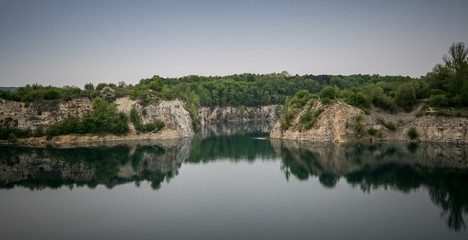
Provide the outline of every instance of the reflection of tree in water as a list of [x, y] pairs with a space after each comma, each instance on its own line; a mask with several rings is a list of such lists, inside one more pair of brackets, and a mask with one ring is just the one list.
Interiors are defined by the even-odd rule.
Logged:
[[196, 138], [192, 141], [192, 148], [190, 156], [187, 161], [191, 163], [210, 162], [222, 159], [229, 159], [229, 161], [253, 161], [260, 156], [264, 159], [268, 159], [269, 158], [274, 159], [276, 155], [272, 148], [270, 142], [265, 138], [266, 134], [256, 133], [249, 134], [251, 133], [240, 136], [227, 136], [209, 137], [204, 139]]
[[[133, 181], [138, 185], [143, 181], [149, 181], [154, 189], [158, 189], [164, 180], [168, 181], [175, 176], [183, 161], [188, 157], [189, 151], [184, 151], [183, 145], [179, 145], [162, 147], [157, 145], [130, 146], [124, 145], [115, 146], [85, 147], [64, 149], [50, 148], [41, 149], [35, 148], [9, 147], [0, 147], [0, 188], [12, 188], [16, 186], [22, 186], [31, 189], [58, 188], [64, 186], [71, 188], [75, 186], [86, 186], [93, 188], [101, 184], [111, 189], [117, 185]], [[189, 146], [189, 142], [184, 144]]]
[[[430, 199], [438, 206], [442, 208], [441, 216], [446, 220], [448, 226], [455, 231], [466, 230], [465, 218], [468, 213], [468, 192], [466, 188], [468, 181], [468, 172], [466, 168], [466, 149], [457, 147], [456, 150], [461, 153], [459, 158], [452, 159], [450, 168], [443, 164], [436, 156], [431, 160], [434, 147], [430, 145], [422, 147], [415, 143], [390, 145], [386, 144], [351, 144], [334, 146], [325, 151], [326, 147], [312, 144], [303, 146], [295, 143], [272, 143], [276, 151], [282, 157], [282, 169], [287, 179], [292, 175], [301, 180], [306, 180], [311, 176], [316, 176], [324, 187], [333, 188], [341, 177], [345, 178], [349, 184], [360, 187], [364, 193], [381, 187], [395, 189], [406, 193], [424, 186], [429, 190]], [[458, 161], [460, 168], [455, 167]], [[338, 166], [330, 165], [330, 161]], [[337, 169], [342, 172], [337, 175]]]

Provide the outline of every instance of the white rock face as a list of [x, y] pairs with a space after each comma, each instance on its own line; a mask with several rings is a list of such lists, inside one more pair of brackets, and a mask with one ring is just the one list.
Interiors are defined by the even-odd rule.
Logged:
[[0, 99], [0, 124], [2, 125], [7, 122], [9, 122], [10, 126], [25, 129], [34, 130], [40, 126], [46, 128], [54, 123], [63, 121], [68, 115], [75, 116], [80, 118], [84, 115], [90, 113], [92, 110], [92, 102], [87, 98], [79, 98], [68, 101], [62, 101], [43, 104], [39, 103], [32, 103], [26, 108], [24, 103]]
[[192, 121], [190, 115], [183, 107], [182, 102], [178, 100], [168, 101], [161, 101], [155, 104], [151, 104], [144, 106], [128, 97], [124, 97], [116, 100], [117, 107], [119, 111], [122, 111], [128, 115], [133, 105], [139, 113], [143, 124], [152, 123], [157, 119], [165, 123], [165, 127], [158, 134], [161, 132], [171, 138], [180, 138], [193, 136]]
[[200, 120], [201, 125], [217, 123], [224, 122], [237, 122], [260, 121], [276, 121], [278, 118], [278, 113], [277, 109], [278, 105], [265, 105], [267, 106], [249, 107], [242, 106], [238, 107], [229, 106], [223, 107], [201, 107], [198, 109], [198, 113]]
[[[305, 141], [320, 142], [378, 141], [382, 140], [387, 141], [408, 141], [441, 142], [468, 143], [468, 119], [461, 117], [451, 117], [427, 115], [420, 117], [416, 117], [415, 112], [412, 118], [407, 117], [408, 113], [402, 113], [406, 116], [405, 121], [398, 122], [394, 122], [397, 126], [396, 130], [392, 131], [386, 128], [378, 119], [379, 115], [372, 113], [369, 115], [364, 114], [361, 109], [351, 106], [342, 101], [336, 101], [330, 104], [324, 104], [317, 100], [310, 109], [305, 108], [300, 110], [298, 114], [290, 122], [290, 127], [286, 130], [282, 129], [278, 120], [270, 135], [271, 138]], [[325, 109], [318, 117], [312, 128], [308, 129], [302, 127], [300, 117], [308, 110], [312, 113], [319, 108]], [[354, 126], [358, 123], [356, 117], [361, 113], [362, 119], [358, 122], [363, 125], [363, 135], [357, 136]], [[417, 139], [410, 139], [408, 132], [411, 127], [415, 128], [418, 134]], [[375, 135], [370, 135], [367, 130], [372, 128], [378, 131]], [[399, 113], [391, 116], [396, 119], [400, 119]], [[388, 119], [382, 119], [385, 121], [391, 121]]]
[[[162, 101], [144, 106], [128, 97], [123, 97], [115, 100], [118, 110], [122, 111], [128, 115], [133, 105], [138, 111], [144, 124], [152, 122], [157, 119], [161, 120], [165, 123], [165, 127], [157, 133], [136, 134], [133, 130], [125, 136], [104, 136], [95, 137], [83, 136], [81, 140], [77, 136], [65, 138], [61, 137], [62, 141], [67, 141], [67, 139], [78, 142], [82, 141], [86, 142], [91, 141], [112, 141], [154, 139], [169, 139], [189, 137], [193, 136], [190, 114], [184, 109], [181, 102], [177, 100], [171, 101]], [[41, 105], [38, 103], [34, 103], [27, 107], [23, 103], [5, 100], [0, 99], [0, 124], [3, 125], [7, 123], [13, 127], [24, 129], [33, 130], [40, 126], [46, 129], [53, 124], [62, 121], [69, 116], [75, 116], [80, 118], [87, 114], [92, 112], [92, 101], [87, 98], [80, 98], [67, 101], [63, 101]], [[134, 127], [129, 123], [131, 131]]]

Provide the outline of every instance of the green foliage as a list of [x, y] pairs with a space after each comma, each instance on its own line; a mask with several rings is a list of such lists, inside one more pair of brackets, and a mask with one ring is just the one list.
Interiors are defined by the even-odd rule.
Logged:
[[337, 94], [337, 90], [336, 88], [331, 86], [328, 86], [326, 87], [320, 91], [319, 95], [321, 99], [322, 98], [335, 99]]
[[306, 90], [301, 90], [297, 92], [294, 97], [290, 100], [290, 104], [295, 106], [296, 108], [300, 108], [304, 106], [305, 104], [309, 99], [309, 92]]
[[396, 105], [393, 99], [387, 95], [381, 87], [376, 86], [371, 90], [372, 98], [373, 96], [372, 102], [375, 106], [379, 107], [387, 111], [392, 112], [396, 111]]
[[96, 87], [95, 89], [99, 91], [102, 91], [100, 90], [104, 89], [104, 87], [109, 86], [105, 83], [99, 83]]
[[40, 126], [36, 128], [33, 134], [33, 137], [40, 137], [44, 136], [45, 132], [44, 133], [44, 128]]
[[84, 85], [84, 89], [88, 91], [93, 91], [94, 89], [94, 85], [91, 83], [87, 83]]
[[289, 128], [291, 118], [292, 119], [293, 119], [296, 113], [296, 110], [291, 106], [290, 101], [289, 102], [287, 98], [286, 101], [286, 103], [279, 109], [280, 115], [280, 122], [281, 128], [285, 130]]
[[140, 125], [141, 125], [141, 120], [138, 112], [134, 106], [132, 106], [130, 113], [130, 120], [135, 126]]
[[142, 123], [140, 116], [138, 112], [134, 106], [133, 106], [130, 112], [130, 119], [133, 124], [134, 124], [135, 128], [138, 132], [152, 132], [157, 133], [160, 129], [164, 128], [165, 124], [163, 121], [156, 119], [153, 123], [143, 124]]
[[359, 123], [361, 122], [357, 122], [354, 124], [354, 128], [356, 136], [358, 136], [358, 137], [363, 135], [364, 131], [364, 127], [363, 124]]
[[399, 86], [397, 91], [396, 94], [396, 103], [400, 106], [406, 110], [410, 110], [412, 106], [416, 103], [416, 90], [413, 84], [411, 83], [404, 83]]
[[116, 95], [115, 91], [111, 88], [107, 86], [101, 90], [101, 98], [104, 100], [111, 102], [115, 100], [116, 96]]
[[85, 115], [81, 120], [73, 116], [69, 116], [60, 123], [52, 124], [47, 130], [45, 134], [47, 135], [49, 139], [54, 136], [70, 134], [105, 133], [110, 133], [120, 135], [127, 133], [129, 129], [127, 116], [123, 113], [117, 111], [116, 105], [97, 97], [93, 102], [92, 106], [93, 108], [93, 113]]
[[154, 91], [160, 91], [162, 90], [162, 86], [163, 84], [161, 79], [159, 78], [157, 78], [157, 79], [149, 83], [148, 87]]
[[0, 139], [4, 140], [8, 140], [13, 141], [17, 139], [15, 138], [27, 138], [32, 136], [31, 132], [29, 130], [21, 129], [7, 126], [5, 127], [0, 127]]
[[78, 88], [74, 87], [70, 87], [60, 88], [49, 86], [43, 86], [38, 84], [30, 85], [29, 84], [24, 87], [19, 87], [16, 91], [12, 92], [4, 91], [0, 91], [0, 98], [9, 100], [27, 102], [25, 103], [34, 102], [50, 101], [61, 100], [65, 100], [67, 101], [78, 96], [82, 96], [82, 91]]
[[363, 93], [361, 92], [356, 92], [358, 93], [351, 92], [346, 98], [346, 102], [351, 105], [354, 106], [364, 109], [366, 109], [370, 107], [370, 102], [365, 97]]
[[308, 115], [302, 119], [304, 123], [304, 127], [305, 129], [309, 129], [314, 125], [317, 120], [319, 116], [324, 110], [323, 108], [319, 108], [315, 110], [311, 116], [309, 111], [306, 111], [306, 115]]
[[408, 136], [412, 139], [414, 139], [418, 137], [418, 135], [417, 131], [415, 127], [411, 127], [408, 132]]
[[360, 122], [363, 118], [363, 117], [362, 113], [358, 113], [360, 114], [356, 115], [355, 119], [356, 117], [356, 121]]
[[436, 107], [444, 107], [448, 106], [448, 101], [445, 95], [439, 94], [437, 95], [431, 95], [430, 100], [430, 105]]
[[371, 135], [375, 135], [377, 132], [378, 131], [374, 128], [372, 127], [368, 129], [368, 133]]
[[154, 125], [155, 123], [155, 127], [153, 131], [155, 133], [156, 133], [160, 130], [165, 127], [165, 123], [162, 121], [158, 119], [156, 119]]
[[382, 124], [388, 129], [392, 131], [395, 131], [396, 129], [396, 124], [390, 121], [388, 122], [383, 122], [382, 120]]

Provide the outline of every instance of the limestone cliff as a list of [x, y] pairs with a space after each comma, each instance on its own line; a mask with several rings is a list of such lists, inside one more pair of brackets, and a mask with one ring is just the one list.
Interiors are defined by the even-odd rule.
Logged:
[[229, 106], [225, 107], [200, 107], [198, 110], [198, 116], [199, 116], [201, 125], [217, 123], [224, 122], [237, 122], [260, 121], [276, 121], [278, 118], [278, 113], [277, 109], [278, 105], [266, 105], [268, 106], [248, 107], [244, 106], [236, 107]]
[[92, 101], [88, 98], [78, 98], [68, 101], [58, 101], [46, 103], [32, 103], [28, 106], [25, 106], [25, 103], [0, 99], [0, 125], [3, 125], [9, 122], [10, 126], [22, 129], [34, 130], [40, 126], [46, 128], [54, 123], [63, 121], [68, 115], [80, 117], [91, 112], [92, 110]]
[[[86, 142], [99, 142], [129, 140], [158, 139], [170, 139], [188, 137], [193, 136], [193, 131], [191, 125], [191, 119], [189, 113], [182, 107], [182, 103], [178, 100], [170, 101], [161, 101], [143, 106], [141, 103], [132, 100], [128, 97], [116, 98], [115, 102], [119, 111], [129, 114], [131, 107], [135, 106], [141, 117], [143, 123], [148, 123], [158, 119], [165, 123], [165, 127], [157, 133], [153, 133], [137, 134], [130, 122], [130, 133], [124, 136], [116, 136], [112, 135], [100, 136], [93, 136], [89, 135], [83, 136], [71, 135], [55, 137], [50, 143], [62, 142], [63, 143], [71, 142], [75, 143]], [[52, 124], [63, 121], [67, 116], [75, 116], [80, 118], [84, 115], [92, 112], [92, 101], [87, 98], [78, 98], [67, 101], [60, 101], [48, 103], [32, 103], [26, 107], [24, 103], [5, 100], [0, 100], [0, 126], [9, 125], [9, 126], [33, 131], [40, 126], [46, 129]], [[42, 143], [46, 142], [45, 138], [40, 138], [36, 139], [19, 139], [18, 143]]]
[[[319, 142], [327, 142], [372, 141], [376, 140], [395, 141], [393, 140], [404, 141], [448, 142], [463, 143], [468, 143], [468, 119], [460, 117], [430, 116], [425, 116], [417, 117], [416, 112], [395, 114], [390, 117], [372, 110], [369, 115], [364, 114], [361, 109], [351, 106], [344, 102], [339, 100], [329, 104], [325, 104], [320, 101], [315, 101], [312, 107], [300, 109], [298, 113], [291, 121], [290, 127], [285, 130], [281, 128], [279, 121], [277, 122], [270, 135], [271, 138]], [[310, 129], [305, 129], [303, 124], [301, 124], [301, 117], [307, 111], [313, 112], [320, 108], [324, 109]], [[414, 139], [410, 139], [408, 132], [413, 126], [419, 135]], [[384, 125], [393, 119], [399, 119], [393, 123], [396, 125], [394, 131]], [[374, 133], [370, 134], [369, 129], [373, 129]], [[362, 125], [360, 132], [357, 125]]]

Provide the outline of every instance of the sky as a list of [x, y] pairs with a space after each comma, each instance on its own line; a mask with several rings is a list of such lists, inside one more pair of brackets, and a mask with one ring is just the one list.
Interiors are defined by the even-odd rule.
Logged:
[[184, 0], [158, 1], [85, 0], [75, 1], [67, 0], [47, 1], [0, 0], [0, 86], [22, 86], [35, 83], [58, 86], [73, 85], [81, 87], [86, 83], [117, 83], [121, 81], [134, 84], [141, 79], [158, 75], [164, 77], [178, 77], [190, 75], [219, 76], [244, 73], [269, 73], [287, 71], [291, 74], [365, 74], [398, 75], [417, 77], [425, 75], [437, 64], [442, 62], [442, 57], [453, 42], [468, 42], [468, 0], [396, 0], [316, 1], [294, 0], [282, 1], [268, 0], [208, 1]]

